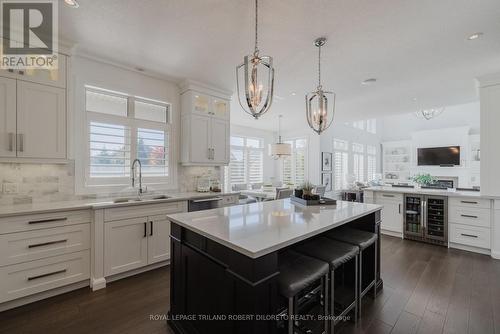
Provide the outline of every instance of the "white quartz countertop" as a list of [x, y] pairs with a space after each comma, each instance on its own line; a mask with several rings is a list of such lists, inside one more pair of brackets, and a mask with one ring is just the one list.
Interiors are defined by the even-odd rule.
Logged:
[[400, 187], [382, 186], [375, 186], [373, 187], [369, 187], [364, 189], [364, 191], [386, 192], [403, 193], [413, 194], [432, 195], [444, 196], [453, 197], [463, 197], [486, 198], [491, 198], [493, 197], [484, 196], [478, 191], [450, 191], [438, 189], [424, 189]]
[[151, 199], [153, 194], [144, 194], [144, 200], [140, 201], [134, 201], [114, 203], [115, 198], [107, 198], [87, 199], [67, 201], [22, 204], [4, 205], [0, 205], [0, 218], [17, 215], [73, 210], [90, 209], [101, 209], [126, 206], [144, 205], [149, 204], [164, 203], [180, 201], [201, 198], [223, 196], [236, 195], [240, 192], [220, 192], [216, 193], [212, 192], [171, 192], [169, 193], [159, 193], [153, 195], [166, 195], [169, 198], [161, 199]]
[[193, 231], [240, 253], [252, 258], [257, 258], [344, 224], [381, 209], [380, 205], [357, 203], [341, 201], [337, 201], [337, 205], [323, 206], [305, 206], [293, 203], [290, 199], [280, 200], [241, 205], [195, 212], [169, 215], [169, 219], [181, 226]]

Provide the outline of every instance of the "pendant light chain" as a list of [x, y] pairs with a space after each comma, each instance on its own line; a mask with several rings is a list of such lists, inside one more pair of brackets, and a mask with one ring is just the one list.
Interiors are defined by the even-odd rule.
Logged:
[[318, 89], [321, 89], [322, 85], [321, 84], [321, 46], [322, 45], [318, 46]]
[[258, 0], [255, 0], [255, 45], [254, 54], [258, 54], [259, 50], [258, 49]]

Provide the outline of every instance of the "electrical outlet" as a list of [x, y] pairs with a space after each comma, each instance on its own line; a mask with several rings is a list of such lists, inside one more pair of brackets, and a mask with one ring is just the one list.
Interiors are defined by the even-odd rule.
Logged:
[[16, 183], [4, 183], [3, 186], [3, 193], [6, 194], [17, 194], [18, 192], [18, 184]]

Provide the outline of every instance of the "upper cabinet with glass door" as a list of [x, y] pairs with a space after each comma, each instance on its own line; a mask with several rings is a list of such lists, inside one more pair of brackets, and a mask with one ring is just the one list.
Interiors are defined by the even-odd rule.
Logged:
[[58, 67], [57, 69], [47, 70], [49, 69], [27, 69], [23, 70], [11, 69], [0, 69], [0, 76], [26, 81], [47, 85], [62, 88], [66, 88], [66, 78], [67, 58], [64, 54], [59, 54]]
[[213, 96], [206, 94], [201, 93], [193, 90], [189, 90], [182, 95], [183, 112], [187, 112], [196, 114], [206, 116], [214, 117], [227, 120], [229, 119], [229, 101], [226, 99]]

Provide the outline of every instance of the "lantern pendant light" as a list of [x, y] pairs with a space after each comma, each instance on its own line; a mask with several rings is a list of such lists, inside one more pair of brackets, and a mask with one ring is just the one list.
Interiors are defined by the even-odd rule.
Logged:
[[321, 82], [321, 47], [324, 46], [326, 42], [326, 38], [322, 37], [315, 40], [314, 44], [318, 49], [318, 85], [315, 91], [310, 93], [305, 96], [306, 100], [306, 116], [309, 126], [318, 134], [320, 134], [326, 130], [332, 124], [334, 116], [336, 95], [334, 92], [324, 91]]
[[268, 111], [273, 101], [274, 79], [273, 59], [269, 56], [260, 56], [258, 46], [258, 0], [255, 0], [255, 44], [253, 54], [245, 56], [243, 63], [236, 67], [236, 72], [238, 99], [240, 104], [244, 111], [256, 119]]
[[291, 156], [291, 144], [285, 143], [282, 142], [281, 131], [281, 121], [282, 115], [279, 115], [278, 124], [278, 143], [277, 143], [270, 145], [270, 155], [276, 160], [290, 156]]

